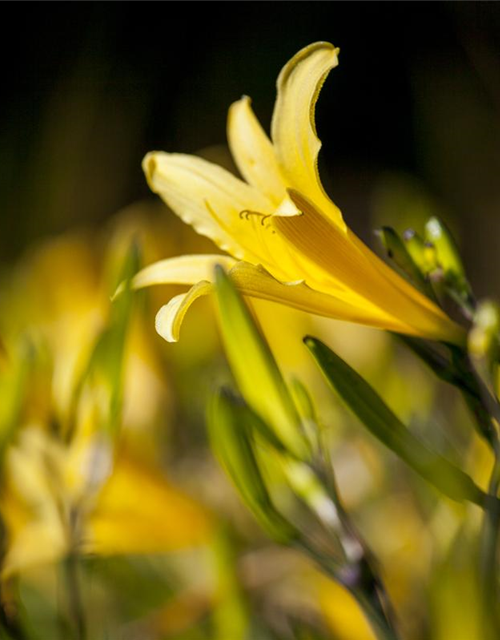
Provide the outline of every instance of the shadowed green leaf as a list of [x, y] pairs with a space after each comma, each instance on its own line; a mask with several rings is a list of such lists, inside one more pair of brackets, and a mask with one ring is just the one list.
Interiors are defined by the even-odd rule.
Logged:
[[327, 379], [349, 407], [371, 433], [425, 479], [449, 497], [457, 501], [466, 500], [482, 505], [486, 497], [483, 491], [474, 483], [470, 477], [441, 455], [429, 449], [411, 433], [406, 428], [367, 382], [343, 360], [319, 340], [306, 336], [305, 342]]
[[297, 537], [296, 531], [274, 507], [263, 479], [255, 455], [252, 442], [252, 435], [259, 419], [245, 403], [225, 389], [221, 389], [212, 398], [208, 408], [207, 423], [212, 448], [216, 456], [236, 487], [243, 501], [266, 532], [275, 540], [281, 543], [288, 543]]

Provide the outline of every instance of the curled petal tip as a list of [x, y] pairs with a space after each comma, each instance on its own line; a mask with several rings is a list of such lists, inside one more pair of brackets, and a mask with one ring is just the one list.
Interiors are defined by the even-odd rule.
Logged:
[[171, 299], [167, 304], [160, 308], [155, 319], [155, 327], [158, 334], [168, 342], [177, 342], [179, 339], [181, 325], [189, 308], [196, 299], [209, 293], [212, 289], [213, 285], [207, 281], [200, 281], [190, 289], [187, 293], [178, 295]]

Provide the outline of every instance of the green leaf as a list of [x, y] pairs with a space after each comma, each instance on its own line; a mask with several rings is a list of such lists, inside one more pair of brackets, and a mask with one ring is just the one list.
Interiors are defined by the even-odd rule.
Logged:
[[246, 402], [270, 428], [291, 454], [300, 459], [306, 459], [309, 455], [309, 448], [303, 432], [300, 418], [280, 371], [274, 359], [269, 346], [254, 322], [246, 305], [222, 268], [216, 267], [216, 288], [220, 329], [227, 357], [238, 387]]
[[428, 343], [417, 338], [395, 334], [403, 342], [433, 371], [438, 378], [456, 387], [461, 393], [474, 419], [474, 425], [480, 436], [486, 439], [491, 444], [496, 438], [496, 431], [492, 423], [491, 417], [484, 405], [484, 398], [475, 375], [472, 370], [469, 362], [462, 350], [448, 345], [448, 349], [451, 353], [451, 358], [444, 356]]
[[5, 350], [5, 367], [0, 376], [0, 393], [2, 400], [0, 411], [0, 462], [9, 442], [16, 432], [23, 409], [28, 389], [30, 374], [35, 358], [34, 346], [25, 337], [20, 343], [17, 349], [9, 356]]
[[372, 434], [410, 466], [415, 471], [446, 495], [457, 501], [466, 500], [482, 505], [486, 497], [483, 491], [474, 483], [470, 477], [441, 455], [430, 450], [407, 429], [366, 381], [343, 360], [319, 340], [306, 336], [305, 342], [327, 379], [349, 407]]
[[297, 538], [298, 534], [291, 524], [277, 511], [271, 500], [259, 468], [252, 443], [252, 435], [260, 420], [244, 402], [226, 389], [221, 389], [212, 398], [208, 408], [207, 417], [209, 435], [212, 448], [219, 461], [233, 482], [243, 501], [268, 535], [278, 542], [285, 544]]

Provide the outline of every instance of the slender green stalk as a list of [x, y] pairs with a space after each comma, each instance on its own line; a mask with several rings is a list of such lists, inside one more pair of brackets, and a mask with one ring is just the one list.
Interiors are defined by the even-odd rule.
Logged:
[[351, 593], [355, 598], [371, 626], [378, 640], [399, 640], [397, 635], [394, 629], [388, 620], [385, 612], [381, 605], [378, 597], [372, 598], [363, 590], [351, 590]]
[[491, 623], [489, 631], [492, 638], [500, 638], [500, 623], [497, 612], [498, 602], [498, 589], [497, 576], [499, 556], [500, 510], [500, 504], [497, 498], [500, 487], [500, 443], [497, 439], [494, 453], [495, 457], [489, 484], [488, 495], [489, 499], [486, 506], [481, 532], [480, 549], [480, 577], [482, 590], [484, 610], [484, 619], [486, 624]]
[[8, 638], [10, 638], [13, 640], [27, 640], [27, 637], [24, 631], [19, 622], [15, 617], [8, 615], [3, 604], [0, 607], [0, 629], [6, 633]]
[[68, 605], [70, 617], [73, 623], [74, 627], [75, 640], [85, 640], [87, 636], [86, 624], [84, 610], [82, 601], [79, 577], [78, 572], [78, 555], [71, 550], [64, 562], [64, 571], [67, 590]]
[[392, 607], [382, 581], [373, 568], [369, 551], [354, 527], [341, 502], [330, 457], [326, 454], [327, 448], [320, 435], [320, 459], [315, 467], [315, 471], [336, 508], [342, 530], [339, 536], [340, 542], [347, 542], [348, 547], [357, 549], [360, 555], [354, 562], [346, 552], [347, 559], [350, 563], [345, 570], [341, 570], [334, 578], [342, 583], [355, 598], [379, 640], [397, 640], [398, 637], [394, 628]]

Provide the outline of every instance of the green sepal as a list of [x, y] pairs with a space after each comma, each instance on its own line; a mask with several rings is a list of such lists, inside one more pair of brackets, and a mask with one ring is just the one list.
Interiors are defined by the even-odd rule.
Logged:
[[464, 267], [456, 244], [449, 230], [446, 226], [443, 221], [436, 217], [431, 217], [427, 222], [425, 228], [425, 233], [426, 241], [435, 248], [436, 254], [436, 259], [445, 282], [448, 295], [470, 315], [474, 305], [474, 301], [471, 289], [466, 276]]
[[224, 387], [213, 395], [209, 403], [207, 414], [208, 429], [212, 450], [231, 479], [245, 504], [268, 535], [281, 544], [287, 544], [299, 537], [294, 527], [277, 511], [272, 502], [258, 465], [253, 446], [253, 434], [255, 429], [259, 429], [260, 418], [239, 398]]
[[418, 263], [416, 263], [407, 247], [393, 228], [385, 226], [376, 231], [379, 236], [388, 256], [397, 266], [403, 273], [421, 292], [430, 297], [434, 297], [432, 290], [428, 282], [425, 278]]
[[414, 470], [448, 497], [458, 501], [467, 500], [482, 506], [486, 497], [483, 491], [474, 483], [470, 477], [441, 455], [430, 450], [407, 429], [367, 382], [343, 360], [319, 340], [306, 336], [305, 342], [327, 379], [348, 406], [370, 432]]
[[431, 258], [427, 249], [426, 244], [420, 235], [412, 229], [407, 229], [403, 234], [403, 239], [405, 247], [413, 263], [416, 265], [420, 272], [424, 277], [438, 265]]
[[473, 324], [468, 336], [468, 350], [472, 359], [484, 361], [489, 369], [494, 366], [496, 367], [500, 353], [500, 307], [496, 302], [489, 300], [484, 300], [480, 302], [474, 315]]
[[482, 300], [478, 306], [473, 317], [473, 324], [468, 335], [468, 354], [476, 375], [486, 388], [489, 395], [489, 401], [495, 405], [494, 415], [498, 418], [498, 405], [496, 400], [498, 385], [498, 365], [500, 353], [500, 306], [492, 300]]
[[449, 230], [441, 219], [434, 216], [427, 221], [425, 228], [425, 239], [436, 248], [438, 261], [445, 274], [453, 274], [454, 277], [465, 280], [465, 271], [455, 242]]

